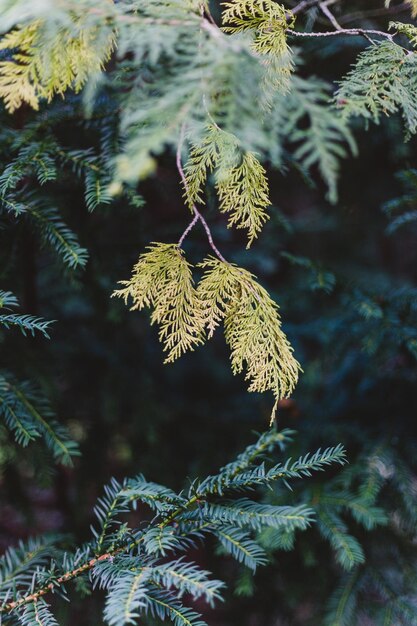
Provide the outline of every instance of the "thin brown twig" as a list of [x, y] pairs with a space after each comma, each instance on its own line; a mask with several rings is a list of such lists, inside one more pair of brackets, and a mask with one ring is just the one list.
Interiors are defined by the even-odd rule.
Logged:
[[185, 239], [196, 224], [199, 220], [199, 215], [195, 214], [193, 219], [188, 225], [181, 236], [181, 237], [178, 242], [178, 246], [181, 247]]
[[383, 37], [392, 41], [394, 36], [393, 34], [378, 30], [357, 28], [350, 29], [346, 29], [321, 32], [309, 32], [295, 31], [291, 29], [287, 29], [287, 33], [295, 37], [308, 38], [323, 38], [337, 36], [363, 36], [369, 40], [369, 36], [376, 36]]
[[[227, 263], [227, 261], [215, 245], [211, 231], [205, 219], [194, 203], [191, 207], [194, 215], [192, 220], [187, 227], [179, 240], [178, 245], [181, 246], [185, 238], [199, 220], [202, 223], [210, 245], [216, 256], [223, 262]], [[188, 187], [188, 186], [181, 159], [181, 155], [185, 134], [185, 122], [181, 127], [176, 156], [176, 165], [186, 192]]]
[[[56, 588], [78, 576], [94, 567], [98, 562], [106, 560], [115, 555], [117, 551], [101, 555], [92, 559], [75, 569], [67, 572], [56, 579], [56, 581], [50, 583], [28, 595], [24, 596], [18, 600], [7, 603], [0, 607], [0, 613], [10, 612], [20, 607], [37, 601], [42, 597], [51, 592]], [[117, 552], [121, 552], [124, 549], [128, 549], [128, 547], [124, 548], [119, 548]]]
[[328, 19], [336, 30], [343, 30], [342, 26], [340, 25], [333, 14], [328, 7], [329, 2], [319, 2], [319, 7], [322, 12]]
[[[333, 4], [338, 0], [327, 0], [323, 2], [319, 2], [319, 7], [324, 15], [330, 22], [333, 26], [336, 31], [342, 31], [343, 27], [339, 23], [329, 8], [329, 4]], [[367, 33], [363, 35], [372, 45], [373, 41]]]

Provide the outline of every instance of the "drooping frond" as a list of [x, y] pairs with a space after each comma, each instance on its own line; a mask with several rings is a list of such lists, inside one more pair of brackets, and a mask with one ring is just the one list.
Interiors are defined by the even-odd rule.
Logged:
[[204, 341], [204, 332], [207, 327], [210, 338], [219, 322], [224, 320], [226, 340], [231, 348], [231, 358], [233, 373], [240, 373], [246, 367], [246, 379], [250, 381], [249, 391], [265, 392], [272, 389], [276, 401], [291, 394], [297, 381], [300, 368], [292, 353], [292, 349], [282, 329], [277, 306], [249, 272], [228, 263], [211, 258], [201, 264], [206, 271], [196, 290], [193, 285], [190, 266], [176, 244], [153, 244], [146, 253], [142, 255], [134, 269], [131, 280], [122, 282], [126, 286], [113, 294], [124, 298], [126, 303], [131, 297], [133, 301], [132, 311], [147, 306], [153, 309], [151, 321], [160, 325], [159, 336], [169, 354], [165, 362], [170, 362]]
[[141, 255], [138, 262], [134, 267], [132, 276], [129, 281], [122, 281], [123, 288], [114, 292], [115, 296], [122, 297], [127, 304], [130, 298], [134, 301], [131, 310], [140, 310], [145, 307], [152, 308], [151, 323], [159, 324], [159, 339], [164, 345], [164, 351], [168, 352], [165, 363], [172, 362], [188, 350], [192, 350], [203, 342], [203, 327], [198, 296], [192, 280], [191, 267], [186, 260], [182, 250], [175, 244], [156, 243], [149, 247], [147, 252]]
[[194, 203], [203, 203], [202, 188], [206, 181], [208, 173], [212, 171], [216, 167], [223, 164], [223, 169], [232, 168], [238, 163], [239, 157], [239, 147], [237, 138], [233, 135], [222, 130], [210, 123], [207, 127], [207, 131], [199, 144], [192, 145], [190, 152], [190, 157], [184, 168], [186, 176], [186, 183], [184, 190], [187, 201], [191, 210]]
[[294, 358], [292, 349], [282, 329], [277, 310], [277, 306], [270, 298], [266, 291], [255, 282], [250, 279], [248, 274], [245, 281], [240, 283], [241, 295], [238, 302], [233, 303], [231, 308], [225, 318], [225, 337], [231, 349], [231, 358], [233, 373], [240, 373], [246, 368], [245, 378], [250, 382], [249, 391], [264, 392], [270, 389], [274, 393], [276, 400], [290, 396], [297, 382], [300, 369], [298, 362]]
[[391, 115], [397, 112], [401, 112], [408, 132], [414, 134], [417, 130], [417, 55], [408, 53], [404, 48], [388, 40], [371, 46], [360, 54], [354, 67], [340, 83], [336, 96], [336, 102], [342, 113], [347, 118], [353, 116], [360, 116], [378, 123], [382, 115]]
[[205, 135], [200, 143], [191, 147], [190, 158], [185, 168], [186, 177], [185, 192], [188, 203], [190, 207], [197, 202], [203, 202], [202, 190], [209, 172], [215, 172], [215, 186], [218, 194], [220, 210], [229, 216], [228, 225], [248, 230], [248, 248], [258, 235], [268, 217], [265, 209], [270, 205], [268, 183], [265, 175], [265, 171], [254, 153], [241, 150], [238, 139], [233, 135], [223, 131], [219, 127], [209, 124]]
[[[324, 81], [313, 78], [307, 80], [300, 76], [294, 75], [291, 81], [291, 89], [285, 97], [276, 99], [274, 113], [276, 132], [286, 140], [292, 149], [292, 156], [300, 166], [309, 172], [316, 167], [328, 189], [328, 198], [334, 204], [337, 199], [337, 183], [340, 167], [340, 161], [348, 156], [348, 148], [353, 155], [357, 152], [355, 143], [346, 119], [331, 105], [331, 86]], [[281, 142], [277, 141], [277, 147]]]
[[206, 271], [198, 285], [197, 290], [201, 304], [205, 325], [208, 331], [208, 336], [211, 337], [218, 326], [225, 318], [229, 312], [233, 303], [237, 302], [240, 297], [239, 281], [244, 275], [240, 273], [239, 269], [232, 265], [219, 262], [216, 258], [211, 257], [199, 265]]
[[27, 25], [19, 26], [2, 38], [0, 42], [0, 50], [12, 50], [11, 58], [0, 62], [0, 97], [4, 99], [7, 111], [12, 112], [25, 103], [37, 110], [41, 99], [51, 100], [55, 94], [63, 95], [67, 89], [72, 88], [78, 93], [91, 75], [99, 73], [110, 56], [114, 45], [114, 38], [108, 31], [104, 36], [97, 24], [93, 27], [83, 23], [82, 16], [75, 17], [71, 25], [63, 25], [51, 36], [51, 31], [47, 21], [37, 20]]
[[229, 215], [228, 226], [235, 226], [241, 229], [248, 229], [248, 240], [247, 247], [248, 249], [269, 217], [265, 211], [265, 207], [268, 207], [270, 203], [268, 194], [269, 190], [264, 168], [253, 153], [248, 152], [243, 154], [241, 164], [232, 168], [225, 175], [218, 172], [216, 184], [219, 196], [221, 211]]
[[206, 324], [211, 333], [221, 320], [224, 319], [225, 337], [231, 351], [232, 370], [236, 374], [246, 369], [246, 378], [249, 382], [249, 391], [258, 392], [273, 391], [276, 400], [272, 417], [279, 399], [290, 396], [297, 382], [300, 366], [293, 355], [293, 351], [282, 329], [277, 305], [270, 297], [266, 290], [258, 284], [251, 272], [211, 257], [200, 265], [206, 270], [197, 290]]

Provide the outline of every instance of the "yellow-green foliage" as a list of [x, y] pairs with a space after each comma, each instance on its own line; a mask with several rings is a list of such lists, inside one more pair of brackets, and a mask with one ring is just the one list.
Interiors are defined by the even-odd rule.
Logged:
[[[389, 26], [390, 30], [394, 30], [399, 33], [404, 34], [409, 40], [411, 44], [415, 47], [417, 47], [417, 27], [411, 24], [399, 22], [390, 22]], [[416, 8], [417, 6], [417, 0], [416, 1]]]
[[133, 302], [132, 310], [140, 310], [147, 306], [152, 309], [151, 322], [159, 324], [159, 337], [168, 355], [165, 362], [171, 362], [211, 337], [216, 329], [223, 321], [226, 339], [231, 351], [231, 363], [234, 374], [246, 371], [246, 378], [249, 382], [249, 391], [258, 392], [273, 391], [275, 402], [272, 414], [273, 419], [278, 400], [289, 396], [297, 383], [300, 367], [293, 355], [293, 351], [281, 327], [278, 306], [250, 272], [211, 256], [198, 266], [204, 269], [203, 276], [196, 289], [193, 283], [191, 267], [187, 262], [182, 251], [177, 244], [154, 243], [141, 255], [130, 280], [121, 282], [123, 288], [114, 292], [114, 296], [122, 297], [126, 304], [131, 298]]
[[215, 171], [215, 184], [219, 199], [220, 210], [229, 216], [228, 225], [248, 230], [248, 248], [267, 220], [268, 216], [265, 210], [270, 204], [268, 193], [268, 184], [264, 169], [253, 152], [241, 151], [238, 140], [234, 135], [223, 131], [214, 125], [208, 125], [206, 134], [201, 143], [192, 147], [189, 160], [185, 168], [186, 178], [185, 190], [188, 203], [192, 207], [197, 202], [203, 202], [202, 191], [208, 172]]
[[133, 300], [132, 310], [140, 310], [146, 307], [152, 308], [151, 323], [159, 324], [159, 339], [164, 345], [164, 351], [168, 353], [165, 363], [172, 362], [188, 350], [192, 350], [199, 344], [203, 343], [203, 321], [200, 311], [200, 305], [193, 282], [191, 271], [191, 267], [186, 260], [181, 249], [175, 244], [154, 243], [149, 247], [147, 252], [141, 255], [138, 262], [135, 266], [130, 280], [120, 282], [125, 288], [115, 291], [113, 295], [122, 297], [127, 305], [129, 298]]
[[108, 33], [103, 37], [98, 28], [83, 26], [80, 18], [67, 28], [61, 28], [51, 35], [45, 22], [38, 20], [28, 25], [17, 28], [4, 36], [0, 43], [0, 50], [16, 50], [11, 56], [10, 60], [0, 62], [0, 97], [4, 100], [7, 110], [12, 112], [25, 103], [37, 110], [39, 106], [39, 99], [46, 98], [49, 102], [56, 93], [62, 95], [69, 87], [79, 92], [90, 76], [100, 71], [110, 55], [114, 45], [114, 37]]
[[294, 26], [295, 19], [292, 13], [282, 5], [278, 4], [272, 0], [234, 0], [222, 4], [225, 8], [223, 15], [223, 30], [228, 33], [235, 34], [247, 31], [251, 31], [254, 37], [252, 47], [254, 52], [264, 57], [264, 64], [268, 69], [267, 81], [271, 86], [278, 87], [285, 86], [292, 70], [292, 64], [290, 58], [290, 49], [287, 42], [286, 30]]
[[264, 208], [270, 205], [268, 184], [265, 175], [265, 170], [253, 153], [245, 152], [239, 165], [230, 169], [224, 177], [217, 176], [216, 184], [219, 197], [221, 210], [229, 215], [228, 226], [235, 225], [239, 228], [244, 228], [248, 230], [248, 242], [247, 247], [249, 247], [268, 218]]
[[233, 372], [237, 374], [246, 369], [245, 379], [249, 381], [249, 392], [259, 392], [272, 391], [276, 397], [271, 419], [274, 418], [277, 403], [280, 398], [288, 397], [293, 391], [298, 380], [300, 366], [294, 357], [292, 348], [281, 327], [278, 306], [250, 272], [231, 264], [211, 257], [200, 265], [206, 270], [197, 288], [205, 323], [211, 335], [220, 322], [224, 319], [225, 337], [231, 351], [231, 363]]

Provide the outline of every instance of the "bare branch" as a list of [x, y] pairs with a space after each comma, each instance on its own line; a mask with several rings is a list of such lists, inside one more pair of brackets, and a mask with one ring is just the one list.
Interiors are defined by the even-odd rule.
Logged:
[[330, 2], [319, 2], [319, 6], [324, 15], [325, 15], [337, 31], [343, 30], [342, 26], [340, 25], [333, 14], [328, 7], [329, 3]]
[[194, 217], [182, 234], [178, 242], [178, 246], [181, 247], [185, 239], [196, 224], [199, 220], [199, 215], [195, 213]]
[[[194, 215], [193, 219], [187, 227], [180, 239], [178, 245], [181, 246], [185, 238], [189, 233], [197, 222], [199, 220], [202, 224], [205, 230], [210, 246], [218, 258], [227, 264], [227, 262], [216, 246], [213, 239], [211, 231], [205, 219], [197, 208], [195, 204], [192, 204], [192, 210]], [[177, 168], [185, 189], [187, 189], [187, 182], [181, 160], [181, 155], [185, 133], [185, 124], [183, 124], [181, 128], [176, 157]]]
[[318, 32], [309, 32], [295, 31], [289, 28], [286, 32], [290, 35], [303, 38], [318, 38], [338, 36], [363, 36], [369, 40], [369, 36], [376, 36], [385, 38], [393, 41], [394, 35], [383, 31], [369, 29], [353, 28], [351, 29], [344, 29], [332, 31]]

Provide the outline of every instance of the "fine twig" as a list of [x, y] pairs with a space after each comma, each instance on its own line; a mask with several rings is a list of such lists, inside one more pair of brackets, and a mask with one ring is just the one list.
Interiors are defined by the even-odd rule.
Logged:
[[[309, 32], [295, 31], [291, 29], [286, 30], [288, 34], [297, 37], [329, 37], [341, 35], [352, 36], [363, 36], [373, 44], [372, 36], [381, 37], [393, 41], [394, 34], [379, 30], [374, 29], [352, 28], [345, 28], [341, 25], [356, 19], [362, 17], [362, 12], [353, 13], [349, 15], [341, 17], [337, 19], [328, 7], [334, 4], [340, 0], [303, 0], [293, 7], [291, 11], [295, 15], [315, 6], [318, 6], [322, 13], [330, 22], [335, 30], [322, 32]], [[409, 7], [408, 3], [403, 3], [395, 7], [390, 7], [378, 10], [369, 11], [365, 11], [367, 17], [374, 17], [387, 14], [393, 14], [403, 11]]]
[[196, 224], [199, 220], [199, 215], [196, 213], [193, 219], [186, 228], [181, 236], [181, 237], [178, 242], [178, 246], [181, 247], [185, 239]]
[[[339, 23], [329, 8], [329, 4], [334, 4], [335, 0], [327, 0], [324, 2], [319, 2], [319, 7], [322, 12], [325, 16], [330, 22], [333, 26], [336, 31], [343, 31], [343, 27]], [[373, 41], [367, 33], [362, 35], [371, 43], [373, 43]]]
[[336, 30], [341, 31], [339, 30], [343, 30], [342, 26], [340, 25], [333, 14], [328, 7], [329, 2], [319, 2], [319, 7], [322, 12], [328, 19]]
[[[194, 203], [191, 208], [194, 216], [182, 235], [178, 243], [180, 247], [186, 237], [198, 221], [202, 223], [210, 245], [216, 256], [223, 262], [228, 263], [215, 245], [211, 231], [205, 219]], [[181, 128], [176, 157], [176, 165], [185, 189], [186, 190], [188, 189], [187, 182], [181, 159], [181, 155], [185, 134], [185, 124], [183, 124]]]
[[337, 36], [362, 36], [368, 39], [371, 35], [385, 38], [393, 41], [393, 34], [382, 31], [370, 29], [353, 28], [351, 29], [344, 29], [331, 31], [319, 32], [309, 32], [295, 31], [289, 28], [286, 32], [292, 36], [304, 38], [321, 38]]

